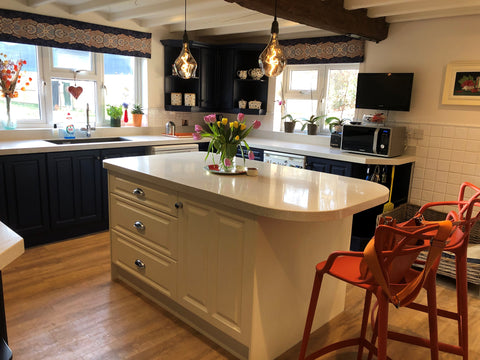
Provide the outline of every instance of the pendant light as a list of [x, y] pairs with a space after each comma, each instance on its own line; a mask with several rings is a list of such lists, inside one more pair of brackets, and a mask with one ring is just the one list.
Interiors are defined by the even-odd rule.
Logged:
[[278, 41], [279, 28], [276, 15], [277, 4], [277, 0], [275, 0], [275, 7], [274, 20], [271, 27], [271, 37], [269, 42], [266, 47], [260, 55], [258, 60], [264, 74], [268, 77], [275, 77], [281, 74], [287, 63], [286, 57], [281, 46]]
[[188, 37], [186, 29], [186, 8], [187, 4], [186, 0], [185, 1], [185, 28], [183, 36], [183, 43], [182, 50], [180, 54], [177, 58], [174, 63], [174, 67], [176, 71], [177, 75], [183, 79], [189, 79], [195, 76], [195, 73], [197, 68], [197, 64], [194, 58], [189, 49], [188, 44]]

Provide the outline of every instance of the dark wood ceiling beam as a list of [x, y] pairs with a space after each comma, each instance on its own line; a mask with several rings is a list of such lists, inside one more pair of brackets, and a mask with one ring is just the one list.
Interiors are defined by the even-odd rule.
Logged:
[[[343, 9], [343, 0], [277, 0], [277, 17], [321, 29], [330, 31], [341, 34], [351, 35], [378, 42], [387, 38], [388, 32], [388, 23], [386, 23], [385, 18], [368, 18], [366, 9], [350, 10]], [[273, 16], [274, 12], [275, 0], [224, 0], [231, 3], [236, 3], [241, 6], [265, 14]]]

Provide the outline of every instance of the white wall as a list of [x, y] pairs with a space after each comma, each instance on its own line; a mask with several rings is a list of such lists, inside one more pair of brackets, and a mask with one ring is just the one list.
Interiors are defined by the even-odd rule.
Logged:
[[[454, 200], [462, 181], [469, 181], [480, 186], [480, 106], [467, 106], [445, 105], [441, 103], [446, 67], [449, 62], [465, 60], [476, 60], [480, 62], [480, 33], [474, 29], [480, 20], [480, 16], [476, 15], [396, 24], [391, 25], [388, 38], [377, 44], [367, 41], [366, 50], [366, 61], [362, 65], [361, 72], [415, 72], [412, 94], [411, 112], [390, 112], [388, 123], [406, 125], [410, 133], [409, 144], [416, 146], [417, 161], [415, 167], [410, 202], [420, 204], [431, 201]], [[421, 139], [412, 138], [415, 132]]]

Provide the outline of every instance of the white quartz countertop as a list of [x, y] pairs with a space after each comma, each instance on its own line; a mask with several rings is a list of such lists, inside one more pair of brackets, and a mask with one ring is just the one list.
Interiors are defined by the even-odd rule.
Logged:
[[345, 152], [337, 148], [332, 148], [327, 144], [312, 144], [265, 138], [248, 137], [248, 143], [250, 147], [258, 147], [267, 150], [290, 153], [300, 155], [310, 156], [355, 163], [373, 165], [400, 165], [415, 162], [415, 156], [406, 154], [396, 157], [390, 158]]
[[45, 140], [26, 140], [4, 141], [0, 141], [0, 155], [23, 154], [45, 152], [54, 152], [80, 150], [98, 149], [141, 146], [169, 145], [176, 144], [197, 142], [191, 137], [175, 137], [159, 135], [137, 135], [135, 136], [117, 136], [128, 140], [124, 141], [94, 142], [90, 143], [77, 143], [57, 145]]
[[213, 174], [204, 169], [205, 164], [205, 153], [177, 153], [104, 160], [104, 167], [115, 174], [130, 176], [141, 182], [146, 182], [171, 189], [187, 197], [191, 195], [215, 203], [220, 203], [255, 215], [294, 221], [325, 221], [342, 218], [386, 202], [388, 198], [388, 189], [383, 185], [358, 179], [247, 160], [247, 166], [258, 168], [258, 176], [254, 177], [245, 175], [223, 175]]
[[24, 253], [24, 243], [23, 238], [10, 229], [10, 228], [1, 222], [0, 223], [0, 270], [1, 270], [10, 263]]
[[[411, 155], [403, 155], [393, 158], [389, 158], [344, 152], [339, 149], [331, 148], [322, 136], [313, 137], [315, 140], [319, 138], [318, 144], [313, 144], [306, 141], [311, 139], [296, 136], [291, 139], [283, 138], [279, 139], [263, 137], [251, 137], [247, 138], [249, 146], [261, 148], [267, 150], [309, 156], [369, 165], [399, 165], [415, 162], [415, 156]], [[45, 140], [26, 140], [0, 141], [0, 155], [23, 154], [45, 152], [54, 152], [80, 150], [98, 149], [141, 146], [157, 146], [197, 142], [191, 137], [175, 137], [160, 135], [135, 135], [133, 136], [117, 136], [128, 140], [126, 141], [98, 142], [88, 143], [77, 143], [57, 145]], [[208, 142], [209, 138], [204, 138], [199, 142]], [[267, 134], [270, 132], [263, 132]]]

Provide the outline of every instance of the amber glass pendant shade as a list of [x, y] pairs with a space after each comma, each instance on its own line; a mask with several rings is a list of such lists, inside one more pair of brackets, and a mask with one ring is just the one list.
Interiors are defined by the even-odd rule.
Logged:
[[268, 77], [275, 77], [281, 74], [283, 70], [287, 64], [287, 60], [283, 50], [283, 47], [279, 44], [278, 39], [279, 28], [277, 19], [276, 18], [276, 2], [275, 4], [275, 15], [274, 20], [271, 27], [271, 37], [269, 42], [266, 47], [262, 52], [259, 57], [258, 61], [261, 68], [264, 74]]
[[177, 58], [174, 63], [175, 69], [179, 77], [185, 79], [189, 79], [195, 77], [195, 73], [197, 68], [197, 63], [194, 58], [189, 49], [188, 44], [188, 38], [185, 31], [182, 50], [180, 54]]

